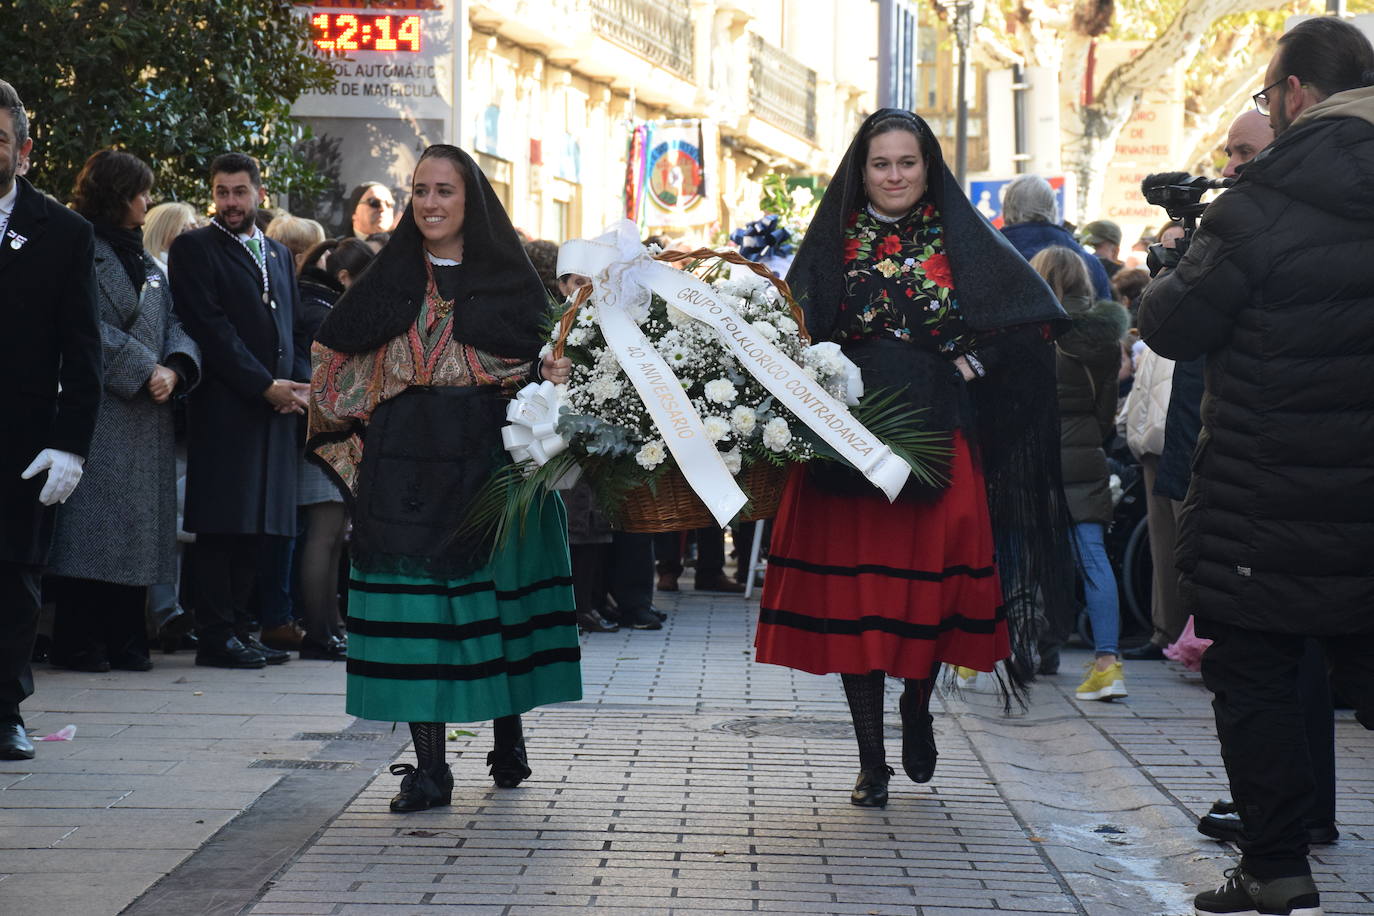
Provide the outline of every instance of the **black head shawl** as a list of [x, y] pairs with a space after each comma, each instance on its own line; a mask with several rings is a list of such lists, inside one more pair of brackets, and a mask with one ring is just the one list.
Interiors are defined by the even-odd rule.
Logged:
[[[548, 307], [545, 291], [504, 208], [473, 158], [455, 147], [447, 147], [463, 163], [465, 174], [465, 212], [463, 230], [463, 292], [453, 311], [453, 339], [506, 358], [535, 358], [543, 343]], [[368, 352], [407, 332], [417, 318], [427, 287], [424, 244], [414, 217], [414, 202], [408, 205], [390, 241], [337, 302], [317, 334], [318, 341], [336, 351], [350, 353]]]
[[843, 244], [848, 218], [867, 202], [862, 179], [871, 131], [879, 122], [894, 118], [906, 119], [916, 128], [926, 160], [928, 189], [923, 199], [937, 206], [944, 227], [945, 251], [950, 263], [960, 313], [972, 329], [984, 331], [1037, 322], [1061, 323], [1066, 317], [1051, 290], [1010, 243], [974, 208], [945, 164], [938, 142], [925, 121], [911, 112], [898, 109], [881, 109], [865, 120], [844, 155], [816, 211], [803, 242], [787, 274], [787, 280], [805, 313], [808, 330], [816, 340], [826, 340], [832, 331], [844, 285]]
[[876, 124], [892, 118], [904, 118], [915, 127], [926, 162], [928, 188], [923, 200], [938, 207], [944, 230], [944, 243], [960, 313], [975, 333], [1007, 331], [1002, 343], [1008, 354], [993, 373], [970, 384], [977, 416], [979, 454], [985, 477], [1015, 663], [1009, 667], [1015, 693], [1033, 677], [1037, 641], [1043, 629], [1035, 604], [1043, 600], [1052, 636], [1068, 635], [1062, 621], [1073, 611], [1073, 556], [1070, 536], [1071, 522], [1062, 490], [1054, 349], [1038, 327], [1055, 336], [1068, 328], [1067, 317], [1051, 290], [1009, 242], [975, 209], [944, 162], [938, 142], [924, 119], [908, 111], [882, 108], [864, 121], [836, 170], [786, 278], [804, 311], [808, 329], [815, 340], [827, 340], [833, 332], [844, 287], [844, 238], [849, 216], [867, 203], [862, 180], [869, 139]]

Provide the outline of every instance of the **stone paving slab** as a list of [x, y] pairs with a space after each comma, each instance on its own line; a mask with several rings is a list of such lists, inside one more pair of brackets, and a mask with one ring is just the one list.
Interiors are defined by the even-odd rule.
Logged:
[[249, 768], [254, 759], [311, 758], [324, 743], [292, 740], [302, 731], [338, 731], [354, 723], [342, 710], [343, 665], [299, 660], [261, 672], [196, 668], [191, 653], [171, 655], [155, 654], [153, 672], [90, 674], [35, 665], [35, 695], [22, 706], [30, 732], [40, 736], [74, 723], [78, 732], [71, 742], [40, 742], [33, 761], [0, 761], [0, 913], [30, 916], [91, 916], [119, 913], [275, 786], [288, 770]]

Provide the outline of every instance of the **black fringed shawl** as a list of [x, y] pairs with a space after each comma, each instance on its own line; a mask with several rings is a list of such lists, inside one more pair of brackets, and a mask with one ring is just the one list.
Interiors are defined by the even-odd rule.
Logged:
[[[1073, 606], [1071, 524], [1062, 490], [1059, 459], [1059, 431], [1054, 350], [1042, 334], [1000, 333], [998, 367], [970, 384], [978, 425], [977, 446], [984, 473], [1014, 656], [1024, 662], [1035, 658], [1040, 626], [1031, 596], [1038, 590], [1048, 610], [1061, 613]], [[815, 341], [831, 339], [844, 290], [844, 241], [848, 216], [866, 203], [862, 179], [868, 139], [875, 124], [890, 117], [908, 118], [923, 136], [929, 187], [924, 199], [935, 204], [943, 219], [945, 246], [961, 316], [973, 331], [984, 334], [1027, 325], [1047, 326], [1054, 336], [1068, 329], [1067, 317], [1049, 287], [1002, 235], [974, 208], [945, 164], [929, 126], [919, 116], [894, 108], [876, 111], [862, 125], [840, 163], [786, 278], [804, 311], [807, 327]], [[1034, 676], [1021, 665], [1010, 665], [1013, 687], [1018, 690]]]

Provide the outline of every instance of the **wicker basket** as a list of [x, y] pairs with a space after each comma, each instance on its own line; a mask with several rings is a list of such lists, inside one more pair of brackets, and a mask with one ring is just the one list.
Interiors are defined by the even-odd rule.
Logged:
[[[655, 533], [692, 530], [714, 526], [718, 523], [675, 466], [660, 476], [656, 483], [656, 492], [646, 484], [631, 490], [622, 503], [616, 525], [624, 531], [636, 533]], [[751, 521], [773, 517], [776, 513], [789, 468], [776, 466], [764, 461], [755, 461], [741, 471], [738, 481], [750, 500], [739, 516], [739, 521]]]

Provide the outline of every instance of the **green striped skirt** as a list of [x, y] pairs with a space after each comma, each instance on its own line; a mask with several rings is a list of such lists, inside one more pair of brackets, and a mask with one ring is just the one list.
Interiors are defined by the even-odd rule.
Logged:
[[354, 568], [350, 580], [348, 614], [347, 713], [361, 718], [397, 722], [475, 722], [523, 712], [542, 705], [581, 699], [580, 654], [564, 511], [561, 500], [554, 496], [537, 516], [532, 514], [523, 533], [516, 532], [485, 568], [461, 579], [434, 579], [396, 573], [367, 573]]

